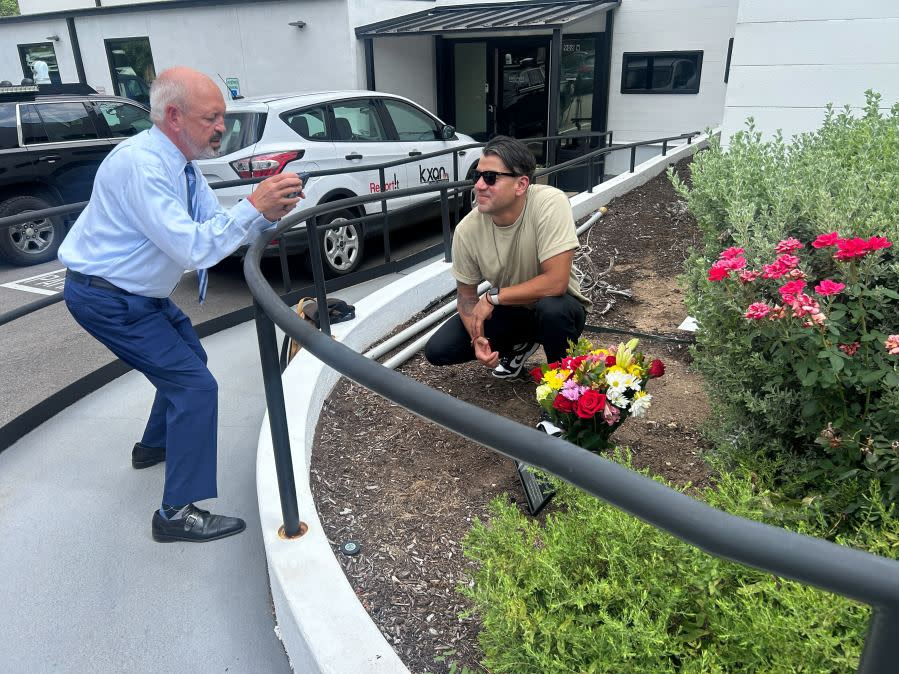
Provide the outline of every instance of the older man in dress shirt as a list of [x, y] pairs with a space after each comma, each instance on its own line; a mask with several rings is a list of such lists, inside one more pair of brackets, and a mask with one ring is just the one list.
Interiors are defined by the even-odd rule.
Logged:
[[166, 461], [162, 506], [154, 512], [151, 525], [153, 538], [158, 541], [209, 541], [238, 533], [246, 527], [242, 519], [212, 514], [193, 505], [197, 501], [216, 497], [217, 417], [217, 384], [206, 365], [207, 358], [188, 317], [168, 298], [186, 270], [198, 269], [200, 301], [205, 297], [206, 270], [295, 208], [302, 183], [295, 173], [281, 173], [260, 183], [250, 197], [225, 211], [193, 161], [217, 155], [224, 130], [225, 101], [216, 84], [207, 76], [182, 66], [164, 71], [152, 85], [150, 97], [152, 128], [120, 143], [101, 164], [90, 201], [59, 249], [59, 259], [68, 267], [64, 296], [68, 309], [79, 324], [117, 356], [147, 377], [157, 391], [142, 439], [132, 450], [132, 466], [142, 468]]

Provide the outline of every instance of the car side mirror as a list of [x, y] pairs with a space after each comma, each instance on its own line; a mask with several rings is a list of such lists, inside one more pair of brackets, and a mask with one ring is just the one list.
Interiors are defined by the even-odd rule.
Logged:
[[452, 140], [455, 136], [455, 128], [451, 125], [443, 125], [441, 132], [441, 136], [443, 140]]

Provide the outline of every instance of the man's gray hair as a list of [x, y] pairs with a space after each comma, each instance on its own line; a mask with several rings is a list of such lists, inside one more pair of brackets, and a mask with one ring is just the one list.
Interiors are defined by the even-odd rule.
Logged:
[[165, 119], [165, 111], [168, 105], [174, 105], [179, 108], [184, 109], [187, 103], [188, 95], [187, 87], [178, 78], [161, 76], [153, 82], [150, 89], [150, 118], [157, 126]]
[[533, 183], [533, 175], [536, 168], [536, 160], [530, 149], [521, 141], [511, 137], [499, 135], [491, 139], [482, 150], [484, 156], [497, 156], [508, 168], [511, 172], [521, 176], [527, 176]]

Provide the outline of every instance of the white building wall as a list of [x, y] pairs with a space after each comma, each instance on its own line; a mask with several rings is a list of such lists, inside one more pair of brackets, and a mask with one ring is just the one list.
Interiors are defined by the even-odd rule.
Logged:
[[742, 0], [737, 21], [730, 77], [722, 127], [723, 141], [745, 127], [745, 120], [752, 116], [757, 129], [769, 138], [780, 128], [785, 137], [817, 128], [823, 119], [827, 102], [839, 107], [848, 104], [857, 110], [865, 104], [864, 90], [871, 88], [883, 94], [882, 106], [886, 109], [899, 100], [899, 4], [894, 0], [858, 0], [852, 3], [794, 0], [789, 3], [774, 3], [761, 0]]
[[19, 10], [21, 15], [89, 8], [97, 7], [94, 0], [18, 0]]
[[52, 19], [50, 20], [8, 23], [0, 26], [0, 80], [8, 80], [17, 86], [24, 76], [17, 46], [23, 44], [48, 42], [47, 37], [58, 36], [60, 41], [52, 41], [56, 55], [62, 82], [77, 81], [77, 73], [65, 19]]
[[[615, 132], [615, 142], [630, 142], [683, 133], [717, 126], [721, 123], [727, 85], [723, 82], [729, 37], [733, 36], [739, 0], [681, 0], [675, 4], [668, 0], [624, 0], [615, 14], [611, 57], [608, 128]], [[621, 94], [621, 80], [624, 52], [686, 51], [703, 50], [703, 58], [699, 92], [695, 94]]]
[[412, 36], [374, 40], [375, 86], [380, 91], [398, 94], [411, 99], [432, 111], [436, 111], [436, 80], [434, 40], [432, 36]]

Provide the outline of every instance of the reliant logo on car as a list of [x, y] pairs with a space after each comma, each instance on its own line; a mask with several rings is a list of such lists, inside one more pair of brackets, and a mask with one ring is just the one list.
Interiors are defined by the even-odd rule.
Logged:
[[[393, 180], [389, 182], [385, 182], [385, 187], [384, 191], [396, 190], [400, 189], [398, 178], [394, 173]], [[380, 183], [370, 182], [370, 193], [380, 193]]]
[[444, 167], [426, 167], [419, 164], [420, 178], [420, 183], [424, 184], [445, 181], [449, 181], [448, 173]]

